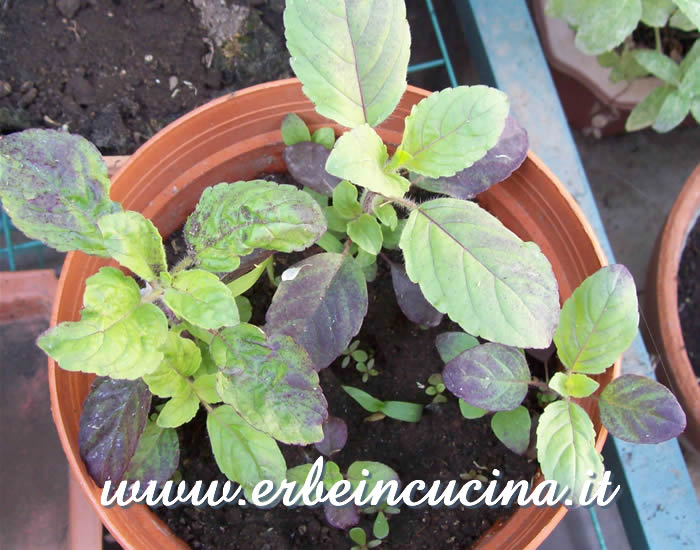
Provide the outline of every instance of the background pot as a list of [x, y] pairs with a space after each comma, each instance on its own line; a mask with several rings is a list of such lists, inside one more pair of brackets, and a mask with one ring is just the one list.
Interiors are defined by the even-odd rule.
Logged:
[[[152, 220], [164, 237], [182, 225], [205, 187], [219, 182], [253, 178], [262, 171], [284, 171], [280, 125], [286, 113], [297, 112], [314, 129], [331, 123], [316, 113], [295, 78], [249, 88], [210, 102], [169, 125], [137, 151], [115, 176], [110, 196], [126, 208], [139, 211]], [[565, 299], [584, 278], [606, 263], [603, 253], [582, 213], [566, 190], [541, 162], [531, 152], [520, 169], [507, 180], [480, 196], [480, 202], [520, 237], [537, 242], [552, 263], [559, 284], [561, 299]], [[52, 407], [59, 435], [71, 468], [108, 529], [124, 547], [142, 550], [185, 547], [146, 506], [102, 508], [99, 503], [100, 491], [88, 474], [80, 458], [77, 441], [80, 411], [93, 376], [61, 370], [51, 359], [49, 365]], [[564, 508], [539, 508], [520, 509], [497, 529], [491, 530], [477, 545], [484, 548], [534, 548], [549, 534], [566, 512]], [[104, 260], [75, 252], [68, 254], [62, 271], [51, 321], [53, 325], [63, 321], [78, 320], [86, 278], [108, 263]], [[400, 143], [404, 120], [411, 106], [430, 93], [410, 86], [396, 110], [378, 130], [386, 143]], [[601, 450], [607, 433], [600, 423], [596, 403], [589, 399], [582, 403], [592, 415], [596, 432], [596, 447]], [[619, 370], [619, 363], [598, 378], [603, 387]]]
[[676, 395], [687, 416], [687, 427], [682, 437], [690, 441], [696, 450], [700, 453], [700, 387], [686, 351], [678, 310], [678, 269], [688, 235], [700, 214], [700, 164], [685, 183], [670, 212], [652, 258], [646, 287], [650, 292], [645, 301], [645, 310], [649, 331], [647, 338], [649, 349], [658, 354], [660, 360], [656, 370], [657, 378], [667, 385]]
[[565, 20], [548, 16], [544, 13], [547, 0], [532, 0], [532, 10], [544, 52], [552, 70], [552, 76], [558, 91], [562, 106], [571, 125], [580, 130], [596, 130], [601, 135], [609, 135], [625, 133], [625, 123], [629, 112], [662, 82], [655, 77], [646, 77], [637, 79], [631, 82], [623, 81], [614, 84], [609, 81], [609, 76], [612, 69], [603, 67], [598, 62], [596, 56], [587, 55], [577, 49], [574, 43], [575, 32]]

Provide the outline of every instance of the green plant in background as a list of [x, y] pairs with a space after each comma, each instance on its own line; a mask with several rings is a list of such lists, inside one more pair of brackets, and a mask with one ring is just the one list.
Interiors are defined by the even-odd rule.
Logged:
[[[626, 130], [633, 131], [652, 126], [656, 131], [666, 132], [676, 127], [690, 114], [700, 123], [700, 41], [697, 36], [700, 25], [700, 3], [695, 0], [599, 0], [582, 2], [577, 0], [548, 0], [546, 8], [549, 15], [560, 17], [576, 28], [576, 47], [584, 53], [597, 56], [599, 62], [602, 66], [611, 68], [610, 79], [613, 83], [623, 80], [629, 81], [650, 75], [658, 78], [663, 82], [633, 109], [626, 122]], [[694, 33], [695, 42], [682, 59], [677, 52], [663, 51], [662, 36], [669, 28]], [[655, 49], [644, 49], [634, 42], [632, 34], [640, 24], [653, 28], [655, 43]]]
[[[64, 369], [98, 374], [82, 410], [79, 442], [81, 455], [96, 482], [169, 478], [179, 462], [179, 443], [174, 429], [204, 410], [214, 457], [224, 475], [249, 490], [262, 479], [279, 483], [290, 473], [277, 443], [311, 445], [327, 456], [343, 446], [348, 432], [342, 421], [329, 416], [317, 373], [342, 357], [362, 351], [350, 348], [369, 309], [367, 283], [376, 277], [378, 256], [388, 265], [398, 305], [407, 318], [419, 326], [437, 326], [446, 314], [465, 331], [440, 334], [437, 347], [446, 365], [442, 375], [444, 386], [459, 397], [464, 416], [492, 413], [495, 434], [517, 453], [523, 450], [530, 413], [521, 405], [532, 382], [523, 349], [547, 349], [553, 338], [566, 371], [546, 385], [562, 397], [545, 408], [537, 430], [538, 459], [546, 476], [577, 492], [589, 470], [600, 474], [603, 463], [595, 448], [592, 422], [576, 400], [591, 394], [596, 383], [588, 375], [602, 373], [628, 345], [637, 329], [636, 296], [630, 274], [621, 266], [606, 267], [586, 280], [560, 310], [558, 286], [549, 262], [535, 243], [523, 241], [471, 198], [510, 175], [527, 155], [527, 135], [509, 113], [508, 99], [502, 92], [485, 86], [463, 86], [434, 93], [411, 108], [400, 143], [392, 154], [374, 129], [394, 111], [405, 89], [410, 38], [403, 0], [388, 0], [380, 11], [370, 2], [288, 0], [283, 20], [292, 66], [319, 113], [348, 128], [337, 140], [327, 127], [311, 131], [297, 115], [286, 117], [281, 127], [288, 171], [305, 189], [261, 180], [221, 183], [205, 190], [184, 228], [188, 253], [175, 265], [167, 266], [161, 236], [150, 221], [109, 199], [109, 181], [99, 152], [82, 138], [52, 131], [31, 130], [6, 137], [0, 143], [0, 199], [17, 228], [62, 251], [77, 250], [118, 261], [125, 271], [106, 266], [87, 280], [80, 320], [61, 323], [41, 336], [37, 344]], [[684, 428], [685, 417], [668, 390], [648, 379], [627, 375], [608, 385], [598, 397], [602, 420], [614, 435], [638, 442], [656, 442], [675, 436]], [[247, 323], [250, 303], [240, 298], [265, 271], [276, 285], [271, 260], [260, 261], [259, 255], [302, 251], [316, 246], [281, 274], [262, 328]], [[355, 387], [342, 388], [376, 419], [387, 417], [409, 422], [421, 421], [423, 405], [399, 401], [381, 401]], [[325, 510], [331, 524], [345, 528], [358, 524], [352, 510]], [[167, 399], [154, 422], [148, 418], [153, 394]], [[443, 196], [419, 203], [410, 188], [420, 188]], [[358, 479], [356, 462], [347, 471], [347, 479]], [[368, 354], [355, 356], [370, 371]]]

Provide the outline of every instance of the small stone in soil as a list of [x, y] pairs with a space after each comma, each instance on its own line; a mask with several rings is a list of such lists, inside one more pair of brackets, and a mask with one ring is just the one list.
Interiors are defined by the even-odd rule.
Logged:
[[98, 114], [93, 123], [91, 138], [93, 142], [99, 149], [107, 152], [118, 151], [124, 148], [128, 141], [129, 133], [120, 114], [118, 107], [114, 104], [110, 104]]
[[18, 103], [21, 108], [25, 108], [31, 104], [37, 96], [38, 92], [36, 88], [31, 88], [25, 92], [21, 97]]
[[12, 92], [12, 87], [9, 82], [3, 81], [0, 80], [0, 98], [5, 97], [11, 94]]
[[76, 103], [84, 107], [94, 103], [96, 95], [95, 90], [91, 83], [83, 76], [79, 74], [76, 74], [71, 77], [67, 83], [66, 90], [72, 96]]

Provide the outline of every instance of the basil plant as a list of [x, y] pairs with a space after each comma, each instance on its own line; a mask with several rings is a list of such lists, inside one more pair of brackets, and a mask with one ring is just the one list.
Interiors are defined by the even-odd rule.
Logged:
[[[464, 332], [442, 334], [437, 345], [445, 361], [444, 386], [461, 400], [464, 416], [493, 413], [493, 431], [515, 451], [523, 452], [529, 437], [530, 413], [521, 404], [531, 385], [551, 394], [537, 427], [537, 453], [544, 475], [576, 491], [586, 479], [586, 471], [601, 472], [602, 460], [595, 448], [593, 424], [576, 399], [592, 395], [599, 385], [590, 375], [603, 373], [629, 344], [637, 331], [637, 302], [632, 278], [622, 265], [604, 268], [587, 279], [560, 310], [558, 286], [549, 262], [536, 243], [523, 241], [471, 198], [510, 175], [527, 156], [527, 135], [511, 115], [507, 95], [487, 86], [462, 86], [433, 93], [412, 107], [400, 143], [391, 154], [375, 129], [393, 113], [405, 90], [410, 38], [403, 0], [386, 0], [379, 11], [371, 1], [288, 0], [283, 18], [292, 67], [319, 113], [348, 129], [338, 136], [328, 127], [311, 132], [299, 117], [290, 113], [281, 124], [288, 170], [304, 189], [263, 180], [222, 183], [206, 189], [183, 227], [187, 253], [175, 265], [168, 265], [161, 236], [149, 220], [111, 200], [106, 168], [96, 148], [80, 137], [50, 130], [28, 130], [0, 140], [0, 199], [16, 228], [60, 251], [76, 250], [117, 261], [123, 269], [104, 267], [87, 279], [80, 319], [50, 328], [37, 344], [64, 369], [98, 374], [83, 407], [79, 439], [81, 454], [95, 482], [170, 479], [180, 459], [176, 429], [204, 409], [214, 457], [223, 474], [249, 490], [263, 479], [278, 483], [289, 473], [278, 443], [337, 448], [338, 419], [330, 419], [318, 374], [341, 356], [360, 329], [368, 308], [367, 284], [375, 278], [378, 258], [390, 268], [397, 302], [410, 321], [436, 327], [447, 314]], [[629, 374], [611, 383], [597, 397], [603, 422], [614, 435], [637, 442], [658, 442], [676, 435], [685, 427], [683, 413], [663, 385]], [[262, 327], [250, 324], [250, 302], [243, 296], [274, 263], [273, 254], [307, 251], [303, 260], [283, 272]], [[546, 382], [531, 380], [523, 349], [547, 350], [554, 340], [563, 369]], [[154, 394], [164, 401], [151, 409]]]

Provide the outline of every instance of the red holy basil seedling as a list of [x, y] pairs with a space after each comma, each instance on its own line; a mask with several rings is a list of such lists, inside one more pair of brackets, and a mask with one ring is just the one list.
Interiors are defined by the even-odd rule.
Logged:
[[[0, 200], [17, 228], [61, 251], [76, 250], [118, 261], [125, 271], [106, 266], [87, 279], [80, 319], [55, 326], [41, 336], [37, 344], [64, 369], [99, 374], [81, 413], [80, 452], [95, 481], [166, 479], [175, 469], [179, 450], [174, 430], [204, 409], [213, 453], [220, 470], [249, 493], [262, 479], [281, 483], [288, 469], [278, 444], [312, 445], [328, 455], [342, 447], [347, 436], [342, 421], [329, 416], [318, 373], [340, 357], [358, 333], [369, 308], [367, 286], [378, 275], [377, 255], [388, 261], [398, 304], [409, 320], [424, 326], [437, 326], [445, 314], [465, 332], [442, 333], [435, 342], [446, 365], [441, 378], [430, 382], [437, 398], [445, 387], [459, 397], [463, 416], [475, 418], [491, 412], [494, 432], [508, 448], [521, 453], [526, 446], [530, 417], [521, 405], [530, 385], [561, 398], [546, 405], [537, 429], [537, 452], [544, 476], [577, 491], [586, 472], [603, 469], [590, 419], [574, 398], [598, 398], [603, 421], [614, 435], [637, 442], [659, 442], [682, 432], [686, 419], [672, 396], [652, 380], [624, 376], [601, 391], [592, 376], [604, 372], [635, 337], [638, 322], [636, 295], [631, 277], [623, 266], [608, 266], [585, 280], [559, 310], [559, 289], [550, 264], [535, 242], [525, 242], [469, 198], [513, 173], [527, 155], [527, 136], [511, 115], [507, 95], [487, 86], [462, 86], [433, 93], [412, 107], [398, 146], [391, 155], [376, 128], [393, 113], [405, 90], [411, 39], [403, 0], [386, 0], [378, 11], [372, 2], [288, 0], [283, 18], [291, 65], [319, 114], [348, 129], [337, 137], [329, 126], [312, 131], [294, 112], [280, 121], [286, 165], [304, 189], [263, 180], [224, 182], [205, 189], [183, 228], [187, 249], [176, 265], [167, 266], [161, 237], [151, 221], [111, 200], [106, 168], [96, 148], [83, 138], [51, 130], [30, 130], [6, 136], [0, 142]], [[420, 422], [424, 406], [400, 401], [381, 401], [354, 387], [343, 389], [376, 417]], [[523, 350], [549, 350], [553, 340], [565, 371], [545, 382], [532, 382]], [[276, 289], [262, 327], [251, 326], [252, 304], [246, 297], [264, 272]], [[376, 547], [389, 532], [383, 507], [374, 524], [374, 540], [354, 530], [353, 540], [361, 547]], [[303, 259], [276, 277], [272, 254], [304, 252]], [[357, 509], [325, 510], [330, 522], [345, 528], [354, 524]], [[419, 204], [411, 192], [418, 186], [443, 196]], [[353, 356], [367, 378], [373, 375], [372, 357]], [[152, 393], [166, 399], [154, 419], [148, 419]], [[353, 464], [347, 478], [359, 479]]]

